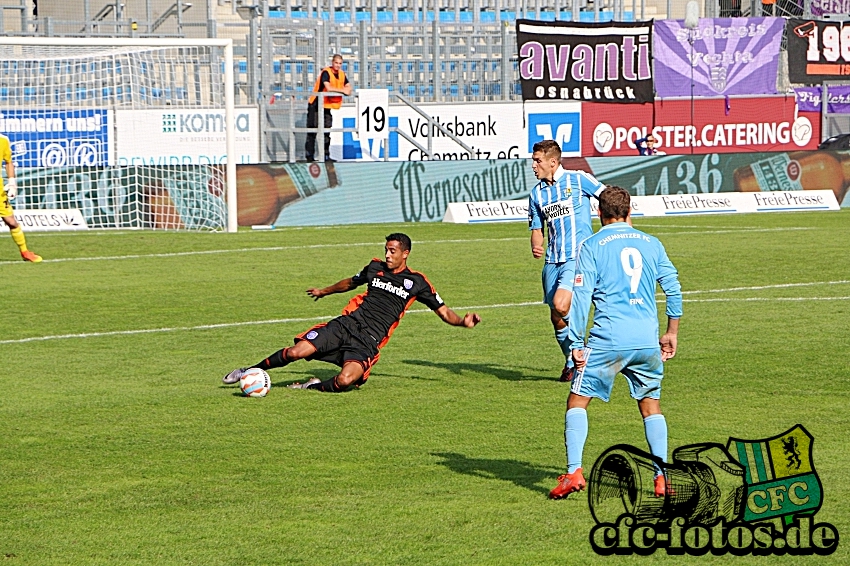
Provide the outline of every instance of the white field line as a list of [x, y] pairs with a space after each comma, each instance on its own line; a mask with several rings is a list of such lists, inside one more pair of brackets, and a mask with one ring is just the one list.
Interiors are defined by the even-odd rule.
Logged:
[[[332, 319], [340, 315], [336, 314], [316, 317], [298, 318], [274, 319], [228, 323], [178, 327], [167, 327], [148, 329], [113, 331], [43, 336], [18, 339], [0, 340], [0, 344], [11, 344], [77, 338], [85, 338], [155, 333], [202, 330], [246, 326], [303, 322], [320, 322]], [[512, 303], [458, 307], [458, 310], [487, 309], [541, 305], [539, 301]], [[414, 309], [406, 312], [416, 314], [430, 312], [430, 309]]]
[[[376, 248], [383, 246], [384, 242], [357, 242], [353, 243], [314, 244], [285, 246], [245, 247], [241, 248], [143, 254], [133, 254], [113, 256], [103, 256], [68, 258], [52, 258], [44, 259], [42, 263], [58, 263], [88, 261], [110, 261], [134, 259], [165, 258], [236, 253], [267, 252], [331, 248], [343, 248], [375, 246]], [[813, 227], [794, 227], [792, 228], [743, 229], [695, 231], [673, 232], [661, 233], [657, 236], [664, 237], [674, 235], [713, 234], [766, 232], [800, 230], [818, 230]], [[454, 239], [414, 241], [414, 245], [441, 244], [463, 244], [479, 242], [493, 242], [528, 241], [528, 237], [511, 237], [509, 238], [486, 238]], [[0, 261], [0, 265], [23, 265], [22, 261], [8, 261]]]
[[[318, 317], [275, 319], [177, 327], [167, 327], [147, 329], [112, 331], [40, 336], [17, 339], [0, 340], [0, 344], [15, 344], [56, 340], [106, 337], [115, 336], [204, 330], [247, 326], [304, 322], [319, 322], [331, 319], [339, 315], [327, 315]], [[790, 301], [794, 302], [811, 301], [839, 301], [850, 300], [850, 295], [840, 297], [792, 297], [774, 298], [760, 297], [738, 298], [686, 299], [682, 302], [691, 303], [716, 302], [747, 302]], [[463, 311], [534, 306], [543, 305], [538, 301], [455, 307], [459, 311]], [[415, 309], [407, 312], [414, 314], [432, 312], [428, 309]]]
[[833, 285], [850, 284], [850, 280], [838, 280], [834, 281], [813, 282], [801, 283], [793, 283], [779, 284], [756, 286], [738, 287], [719, 289], [683, 291], [683, 295], [690, 294], [713, 293], [720, 293], [740, 291], [789, 288], [814, 286], [823, 285]]
[[723, 302], [757, 302], [761, 301], [766, 302], [770, 301], [787, 302], [818, 301], [837, 301], [850, 300], [850, 296], [843, 296], [841, 297], [778, 297], [774, 298], [768, 297], [730, 298], [689, 299], [682, 300], [683, 302], [692, 303]]
[[[377, 242], [355, 242], [353, 243], [315, 244], [303, 245], [255, 247], [178, 252], [153, 253], [149, 254], [133, 254], [117, 256], [106, 256], [71, 258], [44, 259], [42, 263], [53, 263], [87, 261], [116, 260], [155, 258], [166, 258], [205, 255], [236, 253], [265, 252], [330, 248], [343, 248], [373, 246], [377, 247], [385, 244]], [[525, 240], [528, 238], [481, 238], [477, 239], [465, 239], [422, 241], [414, 241], [414, 244], [435, 244], [481, 242], [491, 242]], [[13, 264], [22, 264], [22, 261], [2, 261], [0, 265]]]

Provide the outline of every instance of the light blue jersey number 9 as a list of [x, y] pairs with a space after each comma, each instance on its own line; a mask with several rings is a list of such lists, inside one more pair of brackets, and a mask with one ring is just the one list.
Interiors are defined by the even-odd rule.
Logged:
[[621, 263], [625, 273], [630, 279], [630, 293], [634, 295], [637, 291], [642, 273], [642, 257], [640, 253], [636, 248], [627, 247], [622, 250], [620, 255]]

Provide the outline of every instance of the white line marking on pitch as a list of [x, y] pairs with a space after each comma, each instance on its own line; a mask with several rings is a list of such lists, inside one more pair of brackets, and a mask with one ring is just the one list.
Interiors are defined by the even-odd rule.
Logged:
[[[319, 322], [332, 319], [339, 315], [299, 318], [275, 319], [178, 327], [167, 327], [148, 329], [113, 331], [41, 336], [16, 339], [0, 340], [0, 344], [15, 344], [44, 341], [84, 338], [90, 338], [172, 332], [204, 330], [258, 325], [277, 324], [301, 322]], [[850, 300], [850, 296], [842, 297], [804, 297], [782, 298], [725, 298], [703, 299], [686, 299], [682, 302], [694, 303], [709, 302], [742, 302], [765, 301], [825, 301]], [[455, 310], [490, 309], [544, 305], [537, 300], [528, 302], [510, 303], [456, 307]], [[415, 314], [431, 312], [430, 309], [415, 309], [407, 312]]]
[[[118, 256], [108, 256], [69, 258], [44, 259], [42, 263], [54, 263], [84, 261], [119, 260], [132, 259], [182, 257], [187, 256], [238, 253], [298, 250], [329, 248], [340, 248], [374, 246], [383, 246], [385, 243], [371, 242], [361, 242], [357, 243], [344, 243], [280, 246], [255, 247], [178, 252], [142, 254], [133, 254]], [[525, 240], [528, 238], [480, 238], [478, 239], [454, 239], [427, 241], [414, 241], [413, 244], [432, 244], [509, 241]], [[24, 264], [20, 261], [3, 261], [0, 265], [15, 264]]]
[[[166, 258], [234, 253], [267, 252], [331, 248], [341, 248], [375, 246], [383, 246], [384, 242], [361, 242], [353, 243], [309, 244], [305, 245], [283, 246], [248, 247], [229, 249], [220, 249], [193, 251], [141, 254], [132, 254], [117, 256], [105, 256], [43, 259], [43, 263], [58, 263], [88, 261], [109, 261], [133, 259]], [[660, 237], [675, 235], [765, 232], [799, 230], [813, 230], [818, 228], [798, 227], [796, 228], [736, 229], [697, 232], [693, 231], [659, 233]], [[414, 244], [422, 245], [431, 244], [464, 244], [478, 242], [493, 242], [528, 241], [523, 237], [511, 237], [507, 238], [484, 238], [431, 240], [413, 241]], [[22, 261], [0, 261], [0, 265], [23, 265]]]
[[799, 283], [792, 283], [768, 285], [757, 286], [737, 287], [721, 289], [683, 291], [683, 295], [688, 294], [715, 293], [754, 290], [775, 289], [784, 288], [801, 287], [823, 285], [837, 285], [850, 283], [850, 280], [838, 280], [834, 281], [813, 282]]
[[699, 299], [686, 299], [682, 302], [694, 303], [715, 302], [746, 302], [769, 301], [788, 301], [792, 302], [811, 301], [831, 301], [850, 300], [850, 296], [844, 296], [842, 297], [775, 297], [777, 298], [765, 297], [735, 298], [721, 298]]

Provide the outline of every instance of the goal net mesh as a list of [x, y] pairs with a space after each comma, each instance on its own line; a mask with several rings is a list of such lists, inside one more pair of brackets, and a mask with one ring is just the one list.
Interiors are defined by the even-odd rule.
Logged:
[[127, 228], [224, 230], [227, 225], [225, 158], [226, 154], [224, 48], [215, 46], [185, 46], [149, 47], [113, 45], [93, 46], [18, 44], [0, 46], [0, 134], [9, 137], [19, 190], [13, 206], [19, 210], [79, 209], [91, 228]]

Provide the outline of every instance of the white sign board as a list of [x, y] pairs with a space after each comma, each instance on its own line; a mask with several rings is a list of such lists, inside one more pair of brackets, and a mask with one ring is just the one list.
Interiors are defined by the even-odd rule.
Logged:
[[[14, 210], [14, 216], [18, 223], [26, 232], [39, 231], [60, 231], [87, 230], [88, 226], [84, 217], [79, 209], [52, 209], [48, 210], [28, 209]], [[9, 231], [8, 226], [0, 221], [0, 231]]]
[[[740, 213], [796, 211], [836, 211], [841, 209], [832, 190], [807, 190], [802, 191], [748, 192], [727, 192], [723, 193], [635, 196], [631, 197], [632, 217], [657, 217], [693, 214]], [[527, 199], [510, 201], [467, 202], [449, 203], [443, 221], [457, 223], [479, 223], [484, 222], [527, 221]], [[591, 209], [594, 219], [597, 213], [597, 201], [591, 198]]]
[[[533, 144], [544, 139], [557, 139], [561, 144], [564, 157], [578, 157], [581, 152], [581, 102], [548, 102], [542, 103], [494, 102], [468, 104], [416, 104], [433, 119], [433, 123], [408, 105], [393, 105], [388, 107], [387, 122], [390, 129], [397, 128], [427, 150], [429, 130], [431, 135], [434, 160], [490, 159], [525, 158], [530, 157]], [[333, 132], [331, 136], [331, 158], [340, 161], [358, 161], [384, 158], [384, 152], [377, 140], [352, 133]], [[390, 132], [386, 144], [390, 161], [412, 161], [427, 160], [429, 156], [397, 132]], [[334, 112], [334, 128], [352, 128], [364, 126], [361, 115], [362, 101], [359, 108], [345, 106]], [[443, 132], [437, 123], [472, 149], [471, 155]]]
[[[155, 110], [115, 110], [116, 130], [116, 163], [121, 166], [140, 165], [222, 164], [226, 162], [225, 109], [204, 109], [167, 108]], [[260, 159], [259, 138], [259, 116], [257, 108], [235, 108], [235, 126], [236, 164], [258, 163]]]
[[385, 141], [389, 136], [389, 93], [387, 89], [358, 89], [357, 94], [357, 119], [358, 139], [363, 140], [374, 140], [365, 146], [370, 150], [362, 156], [365, 159], [379, 160], [380, 148], [385, 147]]

